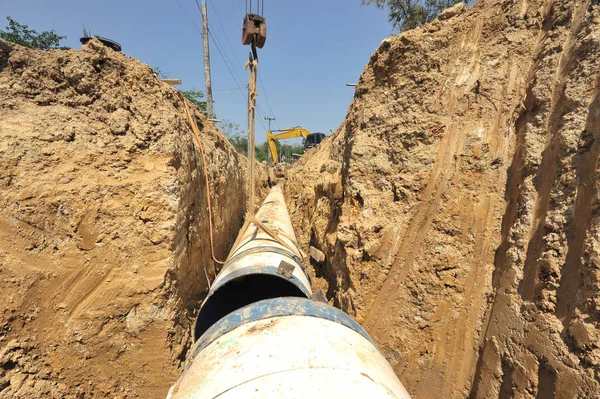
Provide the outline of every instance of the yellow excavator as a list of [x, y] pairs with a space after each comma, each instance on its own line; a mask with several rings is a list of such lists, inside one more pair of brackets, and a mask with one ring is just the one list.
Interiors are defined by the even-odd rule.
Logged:
[[[274, 130], [267, 130], [267, 141], [271, 158], [275, 164], [279, 162], [278, 154], [276, 146], [276, 141], [284, 139], [303, 137], [304, 150], [317, 146], [326, 136], [322, 133], [312, 133], [306, 129], [296, 126], [297, 127]], [[277, 132], [279, 134], [273, 134], [273, 132]]]

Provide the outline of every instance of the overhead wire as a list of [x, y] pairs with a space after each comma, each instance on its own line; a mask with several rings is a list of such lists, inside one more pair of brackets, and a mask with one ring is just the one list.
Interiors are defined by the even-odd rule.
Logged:
[[[233, 12], [232, 11], [232, 16], [235, 18], [236, 22], [243, 21], [243, 11], [241, 6], [239, 0], [229, 0], [229, 3]], [[231, 48], [235, 58], [238, 65], [242, 65], [232, 47], [227, 35], [225, 35], [230, 47]], [[212, 8], [213, 8], [218, 19], [222, 29], [225, 34], [225, 31], [218, 15], [215, 5], [211, 3]], [[246, 131], [248, 128], [248, 113], [245, 113], [244, 124]], [[244, 97], [248, 106], [248, 97], [244, 95]], [[239, 80], [243, 81], [243, 78]], [[247, 84], [245, 88], [248, 88]]]
[[[235, 83], [238, 90], [244, 99], [247, 101], [247, 97], [244, 93], [239, 84], [229, 65], [226, 61], [220, 49], [217, 45], [209, 30], [209, 37], [211, 37], [225, 65]], [[175, 0], [184, 13], [188, 19], [202, 37], [202, 32], [178, 0]]]
[[[234, 82], [238, 90], [244, 99], [244, 100], [248, 101], [248, 97], [241, 88], [236, 75], [232, 71], [230, 64], [221, 50], [219, 45], [212, 34], [209, 28], [209, 36], [213, 42], [218, 52]], [[202, 32], [178, 0], [175, 0], [186, 16], [201, 36], [202, 36]], [[257, 105], [257, 113], [262, 117], [257, 120], [266, 132], [268, 129], [263, 120], [264, 118], [264, 114]]]
[[[210, 23], [208, 23], [208, 32], [209, 36], [214, 41], [212, 42], [217, 42], [215, 45], [219, 51], [222, 46], [221, 46], [219, 41], [218, 41], [218, 37], [215, 39], [212, 34], [211, 30]], [[224, 61], [228, 67], [233, 64], [227, 55], [227, 53], [225, 53], [223, 58], [227, 58]], [[197, 5], [199, 9], [200, 7], [198, 0], [196, 0]], [[236, 74], [235, 72], [236, 78], [238, 78], [237, 72]], [[234, 71], [238, 71], [235, 68]], [[222, 51], [220, 54], [223, 55]]]
[[[213, 43], [217, 49], [217, 50], [235, 82], [240, 92], [246, 101], [247, 101], [248, 98], [246, 94], [244, 94], [239, 84], [237, 79], [233, 73], [218, 44], [213, 35], [212, 35], [209, 30], [209, 37], [212, 39]], [[267, 128], [263, 121], [259, 118], [259, 122], [264, 129], [267, 130]], [[262, 115], [262, 113], [258, 107], [256, 108], [257, 112]]]
[[179, 1], [180, 0], [176, 0], [177, 3], [187, 17], [188, 19], [200, 34], [201, 36], [202, 34], [202, 32], [194, 22], [193, 20], [186, 11]]
[[[233, 73], [229, 65], [215, 39], [213, 35], [212, 35], [209, 30], [209, 36], [212, 40], [225, 65], [233, 79], [238, 89], [242, 95], [245, 100], [247, 101], [247, 96], [243, 91], [240, 86], [237, 79]], [[266, 127], [259, 118], [259, 121], [264, 129], [267, 130]]]
[[207, 1], [211, 6], [214, 13], [217, 18], [217, 22], [218, 22], [224, 34], [226, 40], [238, 64], [243, 65], [239, 60], [231, 43], [225, 30], [215, 6], [212, 2], [208, 1]]
[[[239, 21], [243, 20], [243, 16], [241, 14], [241, 7], [239, 13], [238, 11], [234, 6], [234, 0], [229, 0], [229, 3], [231, 7], [232, 13], [233, 18], [239, 23]], [[239, 3], [237, 3], [238, 7], [239, 9]]]
[[[258, 75], [259, 84], [262, 89], [263, 93], [264, 91], [266, 101], [270, 111], [270, 116], [272, 116], [274, 115], [267, 93], [266, 89], [262, 81], [261, 75]], [[275, 120], [275, 124], [278, 129], [279, 129], [279, 124], [278, 126], [277, 120]]]

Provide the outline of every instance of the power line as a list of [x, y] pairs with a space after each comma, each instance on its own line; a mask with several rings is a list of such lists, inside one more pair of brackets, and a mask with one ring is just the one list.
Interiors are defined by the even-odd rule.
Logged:
[[[225, 65], [233, 79], [238, 89], [247, 102], [247, 97], [242, 90], [238, 81], [231, 69], [222, 52], [220, 47], [211, 32], [209, 30], [209, 36], [212, 40]], [[257, 103], [256, 110], [259, 115], [264, 117], [264, 116]], [[265, 125], [263, 121], [259, 118], [259, 122], [264, 129], [267, 130]]]
[[223, 60], [224, 63], [235, 83], [238, 89], [244, 98], [245, 100], [246, 96], [243, 92], [237, 80], [225, 58], [213, 36], [209, 30], [209, 36], [213, 41], [218, 52]]
[[[223, 56], [212, 35], [209, 30], [209, 37], [214, 40], [213, 41], [217, 47], [217, 49], [222, 58], [225, 63], [225, 64], [237, 87], [237, 88], [245, 100], [246, 96], [243, 92], [237, 80], [229, 67], [229, 65], [225, 62], [225, 58]], [[177, 3], [187, 17], [188, 19], [196, 29], [201, 36], [202, 36], [202, 32], [201, 31], [190, 16], [183, 7], [179, 1], [180, 0], [176, 0]]]
[[240, 13], [243, 17], [244, 13], [240, 4], [240, 1], [242, 0], [233, 0], [231, 1], [235, 1], [238, 7]]
[[[209, 35], [213, 41], [223, 59], [224, 62], [230, 71], [231, 74], [231, 70], [230, 65], [233, 64], [230, 59], [226, 52], [224, 47], [221, 43], [218, 37], [212, 34], [211, 29], [209, 30]], [[216, 9], [213, 3], [212, 7], [215, 14], [228, 43], [237, 62], [241, 64], [229, 40], [226, 32], [217, 13]], [[257, 113], [262, 117], [264, 117], [264, 113], [261, 108], [260, 104], [256, 103], [256, 109]], [[267, 130], [265, 125], [259, 118], [259, 122], [264, 129]], [[237, 73], [235, 75], [236, 77], [235, 79], [237, 83]], [[210, 28], [210, 22], [208, 27]]]
[[227, 42], [235, 58], [239, 65], [240, 64], [241, 64], [233, 47], [228, 37], [226, 30], [225, 30], [218, 13], [216, 8], [212, 2], [210, 2], [210, 3], [215, 14], [217, 18], [217, 20], [223, 32]]
[[[247, 97], [243, 92], [237, 80], [237, 79], [232, 72], [218, 44], [211, 32], [209, 30], [209, 36], [213, 41], [217, 50], [221, 56], [225, 64], [236, 84], [236, 85], [244, 98], [247, 102]], [[264, 116], [257, 103], [256, 108], [257, 113], [261, 116]], [[266, 126], [263, 121], [259, 119], [259, 122], [264, 129], [267, 130]]]
[[196, 29], [201, 36], [202, 34], [202, 33], [200, 29], [198, 27], [194, 22], [187, 12], [185, 10], [179, 1], [180, 0], [176, 0], [177, 3], [189, 20]]
[[[216, 38], [210, 31], [210, 23], [209, 25], [209, 35], [212, 39], [215, 44], [219, 49], [223, 47], [220, 42], [217, 36]], [[224, 60], [228, 65], [233, 66], [233, 64], [229, 58], [226, 52], [224, 52]], [[237, 69], [233, 69], [237, 72], [235, 74], [238, 78]]]
[[239, 12], [238, 11], [234, 6], [234, 0], [229, 0], [229, 3], [233, 12], [232, 15], [237, 21], [237, 23], [238, 23], [243, 20], [243, 16], [239, 3], [236, 2], [237, 6], [238, 6]]
[[[211, 32], [209, 30], [209, 37], [212, 39], [215, 46], [223, 61], [234, 81], [240, 92], [246, 101], [247, 101], [247, 97], [243, 92], [239, 84], [237, 79], [233, 73], [222, 52], [219, 45], [218, 46], [217, 42]], [[259, 119], [259, 122], [264, 129], [267, 131], [266, 126], [263, 121]], [[263, 115], [259, 107], [257, 105], [256, 109], [257, 113], [259, 113], [262, 117]]]
[[[242, 90], [238, 81], [231, 69], [217, 42], [212, 34], [209, 29], [209, 36], [212, 40], [227, 69], [233, 80], [238, 90], [244, 99], [247, 101], [247, 97]], [[202, 36], [202, 32], [178, 0], [175, 0], [186, 16], [201, 36]], [[266, 126], [263, 121], [259, 118], [259, 122], [264, 129], [267, 130]], [[260, 115], [264, 117], [264, 116], [257, 105], [257, 110]]]
[[[273, 115], [274, 113], [271, 106], [267, 93], [266, 89], [262, 81], [261, 75], [258, 75], [259, 84], [262, 88], [263, 92], [264, 92], [266, 101], [270, 111], [270, 114]], [[275, 123], [278, 129], [279, 129], [279, 126], [277, 122]]]

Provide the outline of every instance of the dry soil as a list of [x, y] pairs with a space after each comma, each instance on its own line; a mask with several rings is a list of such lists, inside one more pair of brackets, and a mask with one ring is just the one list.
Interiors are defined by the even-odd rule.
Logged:
[[384, 40], [364, 70], [346, 119], [337, 132], [287, 171], [287, 199], [301, 244], [315, 246], [327, 255], [326, 263], [313, 265], [316, 279], [333, 303], [357, 318], [375, 339], [414, 398], [600, 398], [600, 164], [600, 5], [599, 1], [480, 0], [472, 7], [458, 6], [424, 27]]
[[[600, 398], [600, 70], [600, 3], [596, 0], [480, 0], [472, 8], [455, 7], [427, 26], [384, 40], [366, 65], [346, 119], [336, 133], [284, 172], [289, 209], [302, 247], [314, 246], [326, 254], [326, 261], [310, 268], [317, 288], [323, 288], [331, 302], [357, 318], [370, 332], [414, 398]], [[160, 81], [147, 65], [91, 42], [80, 51], [0, 50], [0, 274], [0, 398], [164, 397], [190, 344], [190, 322], [216, 269], [211, 259], [204, 173], [208, 173], [214, 209], [216, 256], [223, 260], [242, 222], [245, 206], [245, 161], [197, 109], [193, 110], [208, 160], [204, 169], [178, 91]]]
[[0, 398], [165, 397], [190, 343], [190, 321], [207, 288], [207, 276], [214, 276], [209, 240], [204, 175], [208, 172], [214, 210], [216, 257], [223, 259], [236, 236], [245, 210], [244, 181], [245, 160], [196, 108], [192, 107], [207, 157], [206, 171], [197, 150], [179, 92], [158, 79], [149, 66], [92, 42], [78, 50], [41, 52], [16, 46], [10, 53], [0, 51], [0, 293], [2, 305], [0, 316]]

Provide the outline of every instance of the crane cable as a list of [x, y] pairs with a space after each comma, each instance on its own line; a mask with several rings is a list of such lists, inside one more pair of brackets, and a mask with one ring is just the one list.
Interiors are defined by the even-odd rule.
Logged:
[[[262, 7], [262, 12], [259, 14], [264, 18], [264, 0], [257, 0], [256, 10], [256, 14], [258, 14], [260, 13]], [[248, 0], [246, 0], [246, 14], [251, 13], [253, 13], [252, 8], [252, 0], [249, 0], [249, 8], [248, 5]]]

